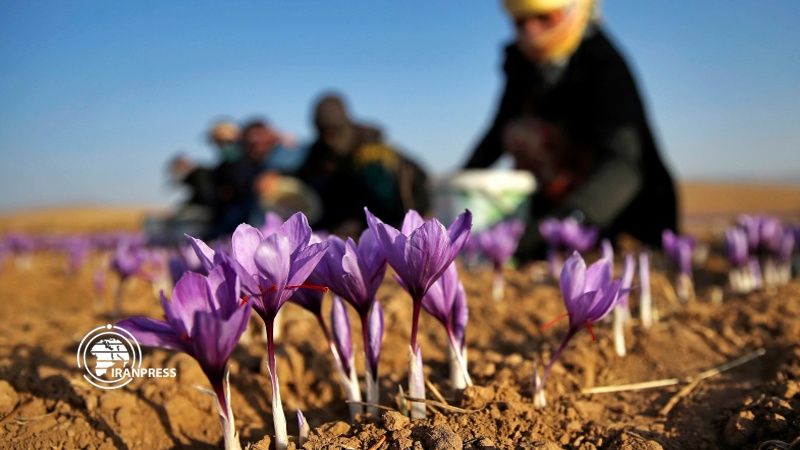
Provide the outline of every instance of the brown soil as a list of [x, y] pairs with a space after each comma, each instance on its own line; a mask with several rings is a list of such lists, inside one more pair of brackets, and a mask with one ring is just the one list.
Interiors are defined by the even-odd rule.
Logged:
[[[678, 303], [663, 271], [657, 270], [652, 281], [661, 320], [648, 331], [635, 319], [626, 331], [628, 355], [620, 359], [614, 351], [609, 323], [595, 326], [596, 344], [585, 329], [570, 343], [547, 382], [548, 407], [535, 410], [531, 394], [533, 365], [544, 366], [566, 332], [566, 320], [540, 332], [540, 327], [565, 311], [558, 288], [553, 282], [533, 282], [530, 270], [508, 270], [504, 301], [491, 301], [491, 274], [483, 269], [463, 274], [470, 308], [470, 324], [467, 333], [470, 371], [476, 386], [457, 393], [450, 388], [443, 330], [432, 318], [423, 315], [420, 336], [426, 375], [451, 407], [439, 407], [425, 420], [410, 421], [393, 410], [351, 424], [323, 337], [311, 315], [292, 304], [286, 305], [279, 347], [279, 375], [290, 434], [298, 434], [293, 412], [299, 407], [312, 425], [311, 438], [302, 448], [419, 449], [499, 448], [504, 449], [657, 449], [776, 448], [800, 438], [800, 282], [744, 296], [725, 293], [722, 305], [710, 301], [724, 285], [725, 262], [715, 253], [696, 272], [698, 299], [684, 306]], [[106, 316], [116, 281], [111, 277], [102, 308], [96, 306], [92, 282], [93, 270], [104, 265], [103, 255], [93, 255], [78, 274], [67, 276], [65, 256], [41, 251], [33, 256], [30, 269], [10, 258], [0, 269], [0, 448], [220, 448], [222, 434], [211, 398], [193, 387], [209, 387], [196, 362], [186, 355], [145, 347], [143, 367], [175, 367], [178, 378], [138, 378], [122, 389], [102, 390], [87, 383], [76, 363], [76, 351], [84, 334], [113, 320]], [[265, 347], [258, 339], [238, 347], [231, 360], [232, 403], [243, 445], [269, 449], [272, 430], [269, 381], [264, 367]], [[386, 315], [386, 334], [380, 361], [381, 404], [397, 410], [398, 386], [405, 386], [411, 300], [388, 276], [378, 295]], [[583, 394], [582, 389], [671, 378], [691, 377], [763, 348], [766, 353], [739, 366], [694, 383], [606, 394]], [[149, 283], [138, 280], [126, 288], [124, 315], [162, 316]], [[36, 232], [77, 231], [75, 224], [44, 225]], [[0, 217], [0, 230], [26, 229], [24, 219], [11, 228], [8, 215]]]

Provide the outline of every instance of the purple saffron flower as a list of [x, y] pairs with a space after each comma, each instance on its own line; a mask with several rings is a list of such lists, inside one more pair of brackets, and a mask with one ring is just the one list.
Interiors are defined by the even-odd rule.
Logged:
[[482, 253], [487, 256], [492, 263], [495, 270], [499, 270], [510, 258], [516, 250], [525, 226], [522, 220], [518, 219], [510, 219], [512, 220], [502, 221], [497, 223], [490, 228], [479, 232], [476, 236], [479, 247]]
[[[367, 329], [365, 345], [366, 372], [365, 376], [367, 404], [379, 404], [378, 366], [384, 332], [384, 315], [380, 302], [374, 302], [367, 321]], [[376, 418], [378, 413], [378, 408], [373, 406], [368, 406], [366, 411]]]
[[525, 224], [520, 219], [512, 219], [507, 221], [502, 221], [479, 233], [476, 236], [480, 250], [492, 262], [494, 274], [493, 288], [492, 292], [494, 300], [501, 300], [503, 296], [505, 280], [502, 272], [503, 266], [511, 257], [516, 250], [521, 236], [524, 231]]
[[725, 240], [728, 259], [732, 267], [739, 268], [747, 265], [749, 257], [748, 246], [748, 240], [747, 235], [744, 229], [734, 227], [726, 230], [726, 240]]
[[422, 301], [422, 307], [432, 316], [442, 324], [445, 329], [453, 353], [458, 360], [461, 371], [464, 376], [467, 386], [471, 386], [472, 382], [467, 371], [466, 362], [461, 358], [463, 343], [463, 330], [459, 329], [458, 337], [454, 328], [454, 324], [460, 328], [466, 324], [462, 323], [466, 310], [465, 291], [459, 277], [455, 261], [453, 262], [437, 281], [430, 288]]
[[[469, 237], [473, 215], [468, 210], [457, 217], [447, 230], [436, 218], [425, 223], [417, 211], [409, 210], [406, 214], [401, 231], [383, 223], [365, 208], [369, 228], [374, 234], [384, 257], [396, 272], [396, 278], [407, 292], [411, 295], [413, 302], [412, 326], [409, 353], [409, 394], [416, 398], [424, 398], [425, 394], [424, 378], [422, 373], [421, 352], [416, 340], [420, 311], [423, 299], [433, 283], [440, 277], [457, 256]], [[412, 418], [425, 418], [425, 403], [414, 402], [411, 411]]]
[[667, 229], [662, 232], [662, 245], [666, 254], [680, 272], [691, 277], [692, 253], [696, 245], [696, 241], [694, 237], [690, 236], [685, 236], [677, 235], [672, 231]]
[[349, 374], [353, 360], [353, 355], [350, 320], [344, 303], [340, 297], [334, 296], [331, 314], [331, 320], [335, 347], [340, 358], [341, 363], [341, 367], [344, 373]]
[[383, 223], [365, 208], [369, 227], [374, 234], [384, 257], [397, 274], [397, 279], [411, 296], [414, 303], [414, 311], [412, 327], [411, 344], [412, 349], [416, 347], [416, 338], [419, 312], [423, 298], [433, 283], [440, 277], [453, 261], [468, 239], [472, 221], [472, 215], [468, 210], [458, 216], [447, 230], [438, 220], [432, 219], [425, 223], [417, 211], [409, 210], [406, 214], [401, 231]]
[[335, 352], [334, 358], [337, 364], [336, 367], [348, 401], [352, 420], [356, 420], [358, 414], [362, 414], [363, 410], [360, 404], [361, 400], [361, 394], [357, 376], [354, 364], [354, 357], [352, 345], [352, 338], [350, 322], [344, 301], [338, 295], [334, 295], [333, 303], [331, 313], [331, 321], [333, 333], [333, 339], [334, 345], [332, 350]]
[[240, 337], [246, 329], [251, 310], [250, 301], [240, 299], [240, 283], [235, 271], [230, 264], [221, 263], [207, 277], [189, 271], [177, 282], [173, 290], [171, 302], [161, 293], [161, 300], [166, 322], [144, 317], [132, 317], [116, 324], [129, 332], [143, 345], [163, 348], [184, 352], [196, 359], [209, 380], [218, 402], [226, 443], [235, 438], [235, 432], [229, 396], [224, 388], [224, 384], [227, 362]]
[[[565, 263], [560, 275], [560, 286], [569, 318], [569, 329], [565, 338], [547, 366], [540, 381], [535, 388], [537, 393], [541, 393], [549, 373], [553, 365], [577, 331], [584, 326], [588, 327], [594, 341], [596, 341], [591, 324], [604, 318], [615, 308], [620, 292], [620, 280], [612, 280], [612, 273], [611, 262], [604, 258], [600, 259], [587, 268], [584, 259], [575, 251]], [[563, 315], [541, 328], [545, 329], [564, 316]]]
[[146, 257], [144, 249], [139, 245], [133, 242], [123, 241], [117, 245], [116, 250], [110, 264], [111, 269], [115, 271], [119, 276], [121, 280], [126, 280], [140, 271], [145, 261]]
[[145, 251], [138, 243], [123, 240], [118, 244], [110, 264], [111, 269], [118, 274], [119, 280], [114, 298], [114, 302], [112, 316], [118, 316], [121, 311], [122, 300], [124, 293], [124, 288], [127, 280], [132, 276], [140, 272], [145, 262]]
[[356, 310], [364, 323], [375, 299], [375, 295], [384, 278], [386, 270], [386, 261], [383, 256], [372, 231], [367, 229], [360, 235], [358, 245], [349, 237], [346, 242], [334, 235], [328, 236], [327, 241], [329, 245], [326, 253], [315, 270], [315, 276], [332, 291], [350, 303]]
[[273, 399], [273, 419], [276, 435], [276, 447], [285, 448], [288, 443], [285, 417], [281, 405], [276, 366], [274, 343], [274, 322], [279, 310], [292, 296], [296, 289], [309, 288], [327, 291], [326, 287], [303, 285], [323, 256], [328, 246], [327, 242], [311, 244], [312, 232], [303, 213], [296, 213], [281, 226], [277, 232], [266, 237], [257, 229], [245, 224], [240, 225], [232, 235], [232, 249], [233, 257], [238, 263], [235, 270], [242, 274], [242, 288], [252, 299], [254, 308], [264, 322], [267, 334], [268, 352], [268, 370], [272, 381]]
[[560, 250], [584, 252], [591, 250], [595, 245], [600, 231], [596, 227], [583, 225], [573, 218], [569, 217], [562, 220], [552, 218], [543, 220], [540, 224], [539, 230], [542, 236], [549, 245]]

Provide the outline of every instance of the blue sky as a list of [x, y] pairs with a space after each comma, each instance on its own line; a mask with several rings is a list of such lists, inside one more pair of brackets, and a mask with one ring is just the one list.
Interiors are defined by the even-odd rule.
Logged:
[[[180, 149], [200, 161], [210, 161], [213, 155], [204, 138], [205, 128], [219, 117], [241, 121], [260, 116], [305, 141], [311, 137], [310, 110], [315, 97], [331, 88], [346, 94], [354, 117], [382, 126], [388, 139], [417, 158], [434, 174], [446, 174], [459, 166], [488, 125], [500, 93], [501, 49], [512, 33], [496, 0], [340, 0], [112, 2], [104, 1], [0, 1], [0, 210], [73, 203], [130, 204], [168, 204], [177, 194], [166, 182], [165, 162]], [[790, 0], [732, 2], [728, 0], [649, 2], [638, 0], [610, 0], [604, 3], [605, 25], [627, 57], [639, 81], [665, 159], [678, 179], [778, 180], [800, 182], [800, 2]]]

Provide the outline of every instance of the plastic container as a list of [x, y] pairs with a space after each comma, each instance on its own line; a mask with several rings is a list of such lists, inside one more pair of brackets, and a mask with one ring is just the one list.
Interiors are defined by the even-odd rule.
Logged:
[[536, 190], [536, 181], [532, 174], [526, 171], [490, 169], [471, 169], [440, 178], [433, 183], [433, 215], [447, 226], [465, 209], [469, 209], [473, 215], [473, 231], [479, 231], [488, 228], [499, 221], [511, 218], [527, 219], [531, 206], [531, 194]]

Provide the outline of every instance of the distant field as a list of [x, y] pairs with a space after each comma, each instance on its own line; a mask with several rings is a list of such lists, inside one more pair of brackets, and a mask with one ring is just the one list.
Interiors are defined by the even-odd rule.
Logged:
[[[688, 231], [719, 229], [723, 228], [740, 213], [766, 213], [775, 214], [795, 222], [800, 221], [800, 185], [782, 184], [746, 184], [707, 182], [687, 182], [679, 185], [680, 205], [684, 225]], [[83, 206], [69, 206], [15, 211], [0, 213], [0, 234], [14, 230], [41, 233], [62, 233], [96, 231], [127, 230], [137, 229], [148, 214], [157, 214], [162, 211], [140, 207]]]

